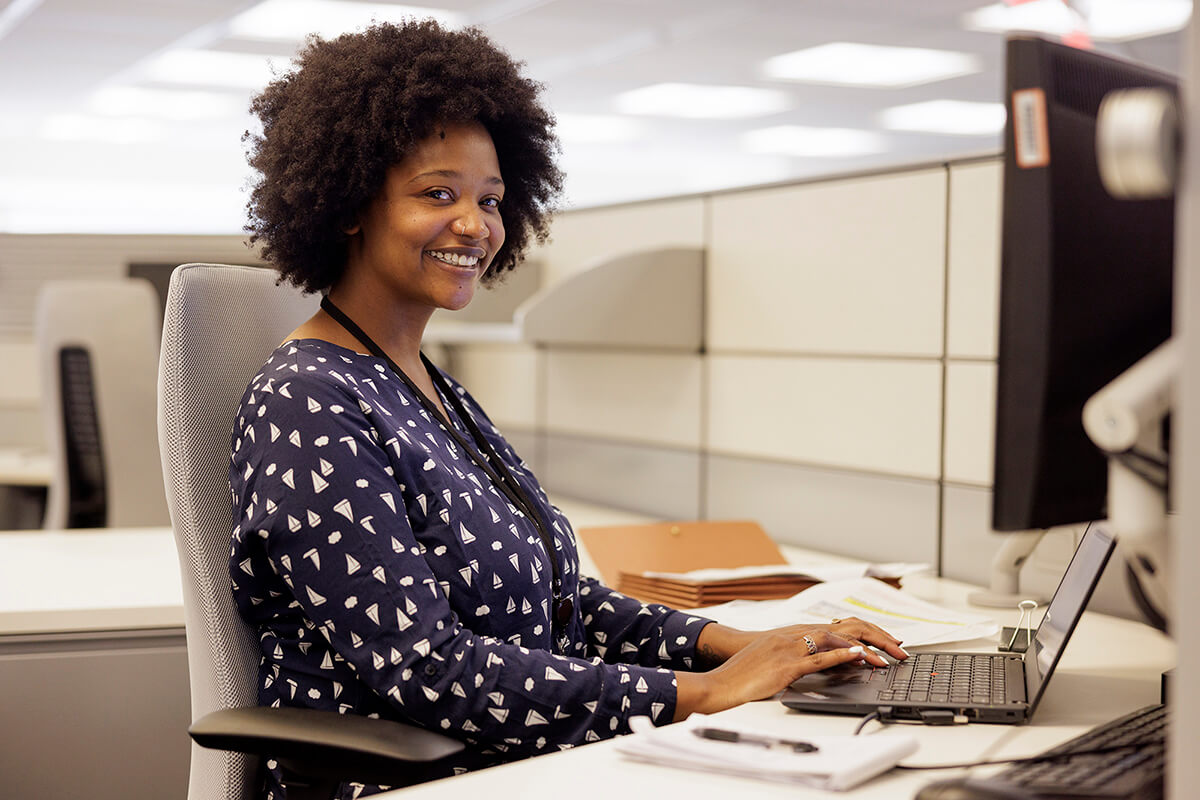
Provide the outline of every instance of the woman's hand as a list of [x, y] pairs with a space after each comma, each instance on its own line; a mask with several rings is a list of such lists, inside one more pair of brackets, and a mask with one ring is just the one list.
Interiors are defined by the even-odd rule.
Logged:
[[753, 639], [715, 669], [704, 673], [676, 672], [677, 696], [674, 720], [679, 721], [694, 713], [714, 713], [750, 701], [768, 698], [784, 689], [803, 675], [838, 665], [862, 660], [867, 652], [861, 645], [849, 645], [845, 638], [814, 626], [793, 626], [753, 635]]
[[877, 626], [854, 617], [834, 621], [828, 624], [802, 624], [766, 631], [744, 631], [715, 623], [706, 624], [697, 641], [696, 654], [701, 666], [715, 666], [723, 663], [760, 638], [776, 634], [786, 634], [798, 636], [819, 633], [831, 634], [834, 638], [824, 640], [830, 643], [821, 649], [849, 648], [858, 645], [863, 646], [862, 659], [877, 666], [884, 666], [888, 662], [864, 645], [870, 645], [883, 650], [896, 659], [903, 660], [909, 656], [900, 646], [901, 641]]
[[751, 701], [771, 697], [805, 674], [852, 662], [864, 662], [877, 666], [886, 666], [888, 662], [866, 645], [878, 647], [897, 659], [904, 660], [909, 655], [900, 647], [901, 641], [877, 626], [857, 618], [846, 618], [827, 624], [797, 625], [760, 632], [744, 631], [715, 623], [706, 624], [697, 639], [696, 656], [700, 666], [716, 666], [711, 671], [698, 673], [676, 672], [677, 698], [675, 721], [681, 720], [693, 713], [712, 713]]

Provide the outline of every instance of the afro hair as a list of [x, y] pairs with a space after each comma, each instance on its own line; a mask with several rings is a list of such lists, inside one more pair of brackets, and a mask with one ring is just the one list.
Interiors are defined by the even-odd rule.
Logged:
[[479, 122], [493, 139], [506, 187], [502, 212], [507, 237], [482, 280], [487, 284], [520, 263], [532, 240], [544, 242], [563, 179], [554, 159], [559, 150], [552, 116], [539, 101], [540, 84], [520, 75], [520, 65], [476, 28], [450, 31], [427, 19], [399, 24], [383, 23], [329, 40], [310, 38], [297, 57], [295, 69], [277, 78], [252, 100], [251, 110], [262, 122], [262, 135], [247, 133], [249, 163], [259, 174], [248, 203], [250, 242], [262, 245], [262, 255], [288, 281], [311, 293], [326, 290], [339, 280], [345, 267], [351, 228], [382, 187], [388, 168], [402, 160], [414, 145], [447, 124]]

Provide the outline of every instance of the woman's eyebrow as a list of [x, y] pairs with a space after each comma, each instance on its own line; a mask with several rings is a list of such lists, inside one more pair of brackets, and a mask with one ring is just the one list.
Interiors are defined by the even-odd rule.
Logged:
[[[452, 179], [461, 179], [462, 176], [460, 172], [453, 170], [431, 170], [414, 176], [410, 179], [409, 184], [433, 177]], [[488, 183], [500, 186], [504, 186], [504, 182], [499, 176], [490, 176], [484, 180]]]

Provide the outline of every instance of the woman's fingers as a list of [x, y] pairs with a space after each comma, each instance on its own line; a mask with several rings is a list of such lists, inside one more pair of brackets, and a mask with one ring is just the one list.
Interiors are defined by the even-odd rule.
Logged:
[[857, 618], [841, 619], [830, 628], [840, 636], [878, 647], [897, 659], [903, 659], [909, 656], [900, 645], [901, 641], [877, 626], [863, 621]]
[[903, 641], [893, 636], [875, 624], [867, 622], [856, 617], [852, 617], [837, 620], [834, 624], [834, 628], [852, 630], [858, 631], [863, 634], [871, 632], [885, 640], [898, 645]]
[[851, 635], [843, 633], [835, 633], [830, 631], [824, 633], [819, 642], [820, 649], [825, 650], [847, 649], [855, 647], [859, 648], [861, 652], [860, 658], [875, 666], [887, 666], [887, 661], [869, 647], [861, 640]]

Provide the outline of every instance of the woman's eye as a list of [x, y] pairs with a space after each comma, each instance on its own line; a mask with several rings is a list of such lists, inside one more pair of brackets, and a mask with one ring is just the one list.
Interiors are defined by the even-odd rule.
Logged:
[[452, 199], [449, 191], [444, 189], [434, 189], [427, 192], [427, 196], [428, 196], [434, 199], [445, 200]]
[[481, 201], [481, 205], [492, 208], [498, 208], [501, 202], [501, 199], [497, 197], [489, 197]]

